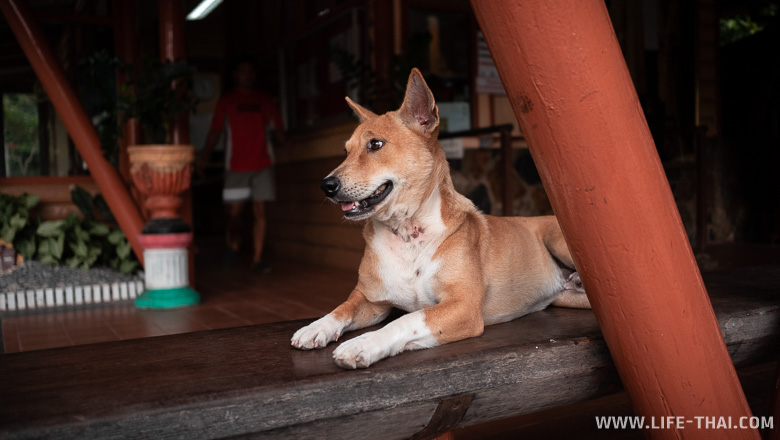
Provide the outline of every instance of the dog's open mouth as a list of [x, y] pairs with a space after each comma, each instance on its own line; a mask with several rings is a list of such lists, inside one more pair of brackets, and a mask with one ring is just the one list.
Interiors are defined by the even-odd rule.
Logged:
[[392, 190], [393, 186], [392, 182], [387, 181], [376, 189], [369, 197], [359, 201], [340, 202], [341, 207], [346, 217], [354, 217], [361, 216], [370, 212], [373, 208], [376, 205], [383, 201]]

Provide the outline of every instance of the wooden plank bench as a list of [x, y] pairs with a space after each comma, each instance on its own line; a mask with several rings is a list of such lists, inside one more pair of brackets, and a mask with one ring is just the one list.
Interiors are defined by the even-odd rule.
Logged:
[[[592, 311], [551, 308], [511, 322], [488, 327], [482, 337], [422, 351], [406, 353], [381, 362], [366, 370], [348, 371], [337, 368], [330, 357], [335, 344], [324, 350], [304, 352], [289, 347], [290, 336], [306, 322], [290, 322], [3, 355], [0, 360], [0, 438], [210, 438], [235, 437], [292, 438], [429, 438], [451, 429], [592, 399], [620, 390], [620, 383]], [[780, 266], [704, 276], [734, 364], [741, 366], [776, 359], [780, 340]]]

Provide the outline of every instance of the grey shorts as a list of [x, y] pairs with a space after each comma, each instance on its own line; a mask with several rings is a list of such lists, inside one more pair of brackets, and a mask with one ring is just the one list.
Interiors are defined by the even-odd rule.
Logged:
[[227, 171], [225, 175], [223, 194], [223, 202], [228, 203], [241, 202], [250, 199], [257, 201], [271, 201], [275, 200], [275, 180], [272, 166], [260, 171], [242, 172], [237, 172]]

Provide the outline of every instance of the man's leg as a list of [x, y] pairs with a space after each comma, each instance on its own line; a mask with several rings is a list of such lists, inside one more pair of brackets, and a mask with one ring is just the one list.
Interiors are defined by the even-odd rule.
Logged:
[[226, 225], [226, 242], [228, 247], [234, 251], [238, 251], [240, 246], [241, 238], [241, 224], [244, 202], [235, 202], [231, 203], [226, 203], [227, 224]]
[[234, 265], [240, 245], [241, 239], [241, 224], [244, 202], [231, 202], [225, 204], [226, 210], [226, 239], [227, 249], [224, 256], [224, 265], [230, 267]]
[[272, 168], [267, 168], [258, 172], [253, 176], [251, 185], [252, 189], [254, 222], [253, 227], [254, 244], [253, 265], [254, 271], [258, 273], [266, 273], [270, 271], [270, 267], [264, 262], [262, 257], [267, 228], [266, 211], [266, 202], [275, 200], [275, 187], [274, 176]]
[[241, 229], [243, 209], [244, 205], [251, 195], [250, 182], [251, 175], [248, 173], [227, 172], [225, 176], [225, 186], [223, 190], [223, 200], [225, 204], [226, 216], [226, 242], [227, 248], [225, 253], [223, 262], [225, 266], [230, 267], [234, 265], [241, 242]]
[[254, 243], [254, 251], [252, 263], [255, 266], [262, 261], [262, 253], [265, 239], [266, 231], [265, 202], [254, 200], [253, 203], [254, 225], [253, 229]]

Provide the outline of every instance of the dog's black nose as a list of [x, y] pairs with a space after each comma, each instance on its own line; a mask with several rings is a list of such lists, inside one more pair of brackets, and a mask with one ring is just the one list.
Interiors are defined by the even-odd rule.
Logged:
[[336, 195], [340, 188], [340, 181], [337, 177], [329, 176], [322, 180], [320, 187], [323, 190], [327, 197], [332, 197]]

